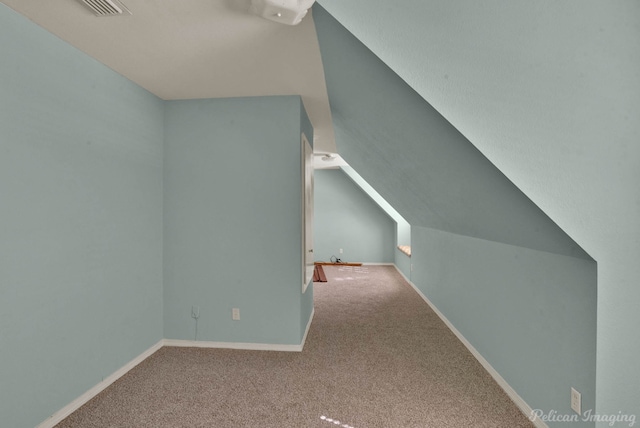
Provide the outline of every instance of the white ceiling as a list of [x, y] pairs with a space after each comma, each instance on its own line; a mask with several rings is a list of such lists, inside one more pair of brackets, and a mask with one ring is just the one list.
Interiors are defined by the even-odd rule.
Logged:
[[132, 15], [97, 17], [80, 0], [1, 0], [2, 2], [62, 39], [161, 98], [167, 100], [205, 98], [282, 95], [301, 95], [315, 129], [314, 142], [316, 152], [336, 152], [331, 115], [318, 43], [311, 12], [297, 27], [272, 22], [248, 13], [250, 0], [121, 0]]

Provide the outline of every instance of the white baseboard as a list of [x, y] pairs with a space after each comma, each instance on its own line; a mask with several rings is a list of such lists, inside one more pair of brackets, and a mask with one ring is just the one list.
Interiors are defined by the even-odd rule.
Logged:
[[[453, 325], [425, 295], [421, 291], [413, 282], [410, 281], [398, 267], [394, 265], [396, 269], [403, 277], [407, 282], [430, 307], [465, 346], [505, 392], [527, 418], [531, 417], [533, 410], [517, 393], [506, 381], [457, 329]], [[535, 418], [532, 422], [537, 428], [548, 428], [547, 424], [539, 418]]]
[[150, 356], [163, 346], [163, 340], [161, 340], [138, 356], [103, 380], [67, 405], [52, 415], [47, 419], [38, 425], [36, 428], [51, 428], [60, 422], [82, 406], [109, 386], [144, 360]]
[[397, 271], [405, 280], [408, 283], [417, 291], [422, 298], [426, 301], [426, 298], [417, 288], [411, 281], [402, 271], [394, 262], [393, 265]]
[[229, 349], [248, 350], [276, 351], [295, 352], [302, 352], [306, 339], [315, 312], [315, 308], [310, 316], [301, 344], [278, 344], [256, 343], [230, 342], [206, 341], [181, 340], [175, 339], [163, 339], [163, 346], [176, 347], [186, 347], [209, 348]]
[[306, 342], [307, 336], [310, 329], [311, 325], [315, 312], [315, 308], [312, 308], [312, 312], [310, 315], [301, 343], [300, 347], [300, 351], [302, 351]]
[[297, 344], [293, 345], [287, 344], [248, 343], [238, 342], [199, 341], [171, 339], [164, 339], [164, 346], [173, 347], [186, 347], [209, 348], [227, 349], [250, 350], [277, 351], [298, 352], [302, 351], [302, 345]]

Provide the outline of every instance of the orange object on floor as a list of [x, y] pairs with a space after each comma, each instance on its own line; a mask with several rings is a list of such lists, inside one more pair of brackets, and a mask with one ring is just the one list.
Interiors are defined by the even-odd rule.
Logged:
[[314, 268], [313, 281], [314, 282], [327, 282], [327, 279], [323, 270], [322, 266], [316, 264]]

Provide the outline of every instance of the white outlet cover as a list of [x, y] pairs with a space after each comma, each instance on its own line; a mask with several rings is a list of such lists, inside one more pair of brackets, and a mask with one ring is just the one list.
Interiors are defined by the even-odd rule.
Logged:
[[581, 414], [581, 393], [580, 393], [572, 387], [571, 390], [571, 407], [576, 413]]

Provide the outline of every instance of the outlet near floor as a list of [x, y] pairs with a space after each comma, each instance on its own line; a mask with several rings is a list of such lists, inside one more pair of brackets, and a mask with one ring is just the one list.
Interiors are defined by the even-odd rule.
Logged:
[[239, 308], [233, 308], [232, 311], [232, 319], [235, 320], [240, 320], [240, 312]]
[[581, 393], [580, 393], [572, 387], [571, 390], [571, 406], [572, 410], [579, 414], [581, 414]]

